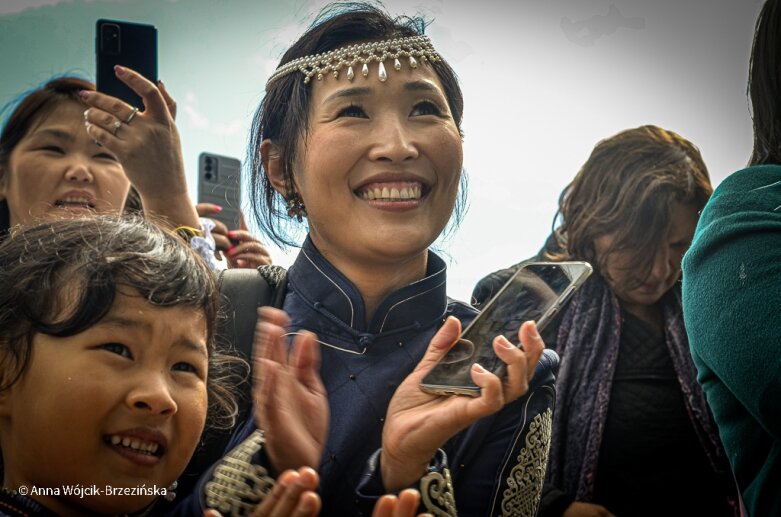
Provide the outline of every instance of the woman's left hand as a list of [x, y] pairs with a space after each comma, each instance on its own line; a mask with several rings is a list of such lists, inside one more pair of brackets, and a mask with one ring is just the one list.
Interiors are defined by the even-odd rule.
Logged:
[[189, 196], [183, 162], [179, 135], [175, 122], [176, 105], [161, 82], [156, 85], [138, 73], [128, 68], [117, 66], [115, 72], [118, 78], [142, 98], [145, 110], [139, 111], [117, 98], [95, 91], [82, 91], [82, 99], [90, 107], [85, 112], [85, 124], [89, 135], [97, 142], [116, 155], [131, 183], [139, 193], [145, 210], [168, 218], [172, 224], [198, 227], [198, 218]]
[[524, 323], [518, 332], [523, 348], [516, 347], [502, 336], [497, 336], [493, 342], [494, 352], [508, 366], [504, 380], [485, 370], [478, 364], [473, 365], [471, 372], [472, 380], [482, 389], [478, 398], [463, 396], [441, 396], [424, 393], [419, 386], [420, 382], [456, 342], [461, 332], [460, 322], [455, 317], [450, 317], [432, 339], [426, 353], [415, 369], [397, 389], [388, 407], [382, 438], [381, 473], [386, 490], [391, 492], [410, 486], [421, 478], [435, 452], [450, 438], [479, 419], [500, 410], [503, 406], [526, 393], [535, 368], [545, 347], [533, 321]]

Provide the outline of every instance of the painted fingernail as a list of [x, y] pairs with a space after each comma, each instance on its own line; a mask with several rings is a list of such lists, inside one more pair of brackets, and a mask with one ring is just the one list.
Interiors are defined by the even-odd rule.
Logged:
[[479, 373], [486, 373], [487, 371], [478, 363], [474, 363], [472, 369]]
[[115, 65], [114, 69], [117, 75], [121, 76], [125, 74], [126, 70], [125, 68], [120, 65]]
[[81, 99], [86, 100], [89, 96], [91, 92], [87, 90], [80, 90], [79, 93], [78, 93]]
[[220, 212], [223, 210], [223, 207], [218, 205], [214, 205], [214, 210], [219, 213]]
[[234, 253], [235, 247], [236, 246], [231, 245], [227, 252], [230, 256], [231, 255]]
[[229, 230], [227, 233], [228, 237], [232, 237], [231, 238], [235, 237], [236, 232], [232, 230]]
[[84, 111], [83, 114], [85, 122], [85, 123], [87, 122], [89, 109], [88, 109]]

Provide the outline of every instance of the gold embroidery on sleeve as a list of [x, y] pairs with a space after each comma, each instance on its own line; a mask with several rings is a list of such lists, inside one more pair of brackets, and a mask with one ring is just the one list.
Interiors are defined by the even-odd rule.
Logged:
[[445, 468], [442, 473], [436, 472], [431, 472], [421, 479], [421, 497], [426, 510], [431, 513], [436, 517], [456, 517], [457, 514], [451, 477], [449, 469]]
[[273, 479], [265, 468], [251, 463], [251, 459], [262, 447], [265, 442], [262, 430], [255, 430], [250, 436], [225, 456], [215, 468], [212, 474], [212, 479], [205, 485], [206, 507], [218, 509], [224, 517], [247, 517], [272, 489], [275, 483]]
[[538, 508], [547, 464], [552, 432], [552, 409], [548, 408], [545, 412], [537, 415], [533, 418], [525, 439], [525, 445], [517, 457], [517, 463], [512, 469], [506, 481], [508, 487], [503, 493], [503, 498], [501, 506], [503, 516], [534, 517]]

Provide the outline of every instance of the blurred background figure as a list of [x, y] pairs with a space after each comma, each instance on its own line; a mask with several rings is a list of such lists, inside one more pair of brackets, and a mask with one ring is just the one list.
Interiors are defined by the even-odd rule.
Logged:
[[[543, 333], [547, 345], [561, 355], [551, 453], [539, 516], [654, 515], [686, 515], [733, 516], [737, 509], [735, 487], [713, 420], [696, 379], [683, 323], [680, 294], [681, 258], [689, 246], [700, 211], [713, 190], [698, 148], [674, 132], [650, 125], [622, 131], [598, 143], [576, 177], [562, 192], [557, 218], [560, 222], [536, 260], [585, 260], [593, 264], [595, 272], [557, 319]], [[473, 294], [476, 304], [485, 303], [517, 269], [519, 265], [491, 274], [479, 282]]]

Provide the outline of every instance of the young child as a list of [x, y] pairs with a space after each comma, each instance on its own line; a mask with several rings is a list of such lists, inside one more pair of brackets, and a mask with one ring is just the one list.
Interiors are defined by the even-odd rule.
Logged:
[[209, 268], [176, 236], [138, 217], [93, 216], [35, 225], [12, 232], [0, 245], [0, 449], [2, 453], [0, 515], [60, 515], [156, 513], [155, 502], [168, 495], [196, 449], [205, 424], [230, 425], [235, 404], [225, 376], [227, 360], [214, 349], [213, 339], [217, 310], [217, 287]]

